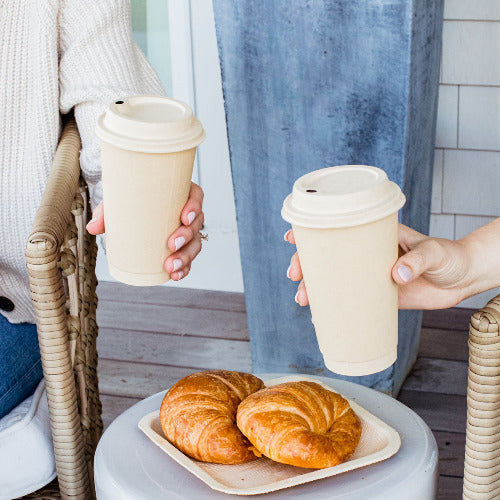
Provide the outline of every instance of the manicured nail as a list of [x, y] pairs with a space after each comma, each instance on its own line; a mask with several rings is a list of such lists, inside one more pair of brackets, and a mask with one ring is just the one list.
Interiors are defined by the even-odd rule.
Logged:
[[193, 211], [188, 213], [188, 220], [189, 224], [191, 224], [195, 218], [196, 217], [196, 213]]
[[181, 270], [179, 270], [178, 273], [178, 280], [182, 279], [183, 275], [184, 277], [184, 272]]
[[411, 271], [409, 267], [404, 265], [400, 265], [397, 270], [398, 273], [401, 278], [404, 282], [408, 282], [411, 278]]
[[173, 271], [177, 271], [181, 268], [183, 264], [181, 259], [174, 259], [173, 264]]
[[291, 279], [290, 274], [290, 272], [292, 265], [290, 264], [286, 272], [286, 276], [290, 279]]
[[298, 295], [299, 297], [300, 290], [297, 290], [297, 292], [295, 296], [295, 301], [298, 305], [299, 304], [298, 299]]
[[185, 242], [185, 238], [181, 236], [182, 237], [179, 237], [175, 238], [174, 242], [175, 248], [176, 251], [180, 249], [184, 244]]
[[90, 224], [97, 222], [98, 218], [97, 216], [95, 217], [94, 217], [87, 223]]
[[287, 241], [288, 241], [288, 236], [291, 230], [288, 230], [284, 235], [284, 240]]

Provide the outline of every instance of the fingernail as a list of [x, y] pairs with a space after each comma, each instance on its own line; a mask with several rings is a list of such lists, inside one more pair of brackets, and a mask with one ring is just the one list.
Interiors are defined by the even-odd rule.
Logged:
[[411, 278], [411, 271], [409, 267], [405, 265], [400, 265], [397, 270], [398, 273], [401, 278], [404, 282], [408, 282]]
[[174, 259], [173, 264], [173, 271], [176, 271], [178, 270], [182, 267], [182, 263], [183, 264], [181, 259]]
[[179, 280], [182, 279], [183, 275], [184, 277], [184, 272], [181, 270], [179, 270], [178, 273], [178, 278]]
[[284, 235], [284, 240], [287, 241], [288, 241], [288, 236], [291, 230], [288, 230]]
[[97, 216], [95, 217], [94, 217], [87, 223], [90, 224], [97, 222], [98, 218]]
[[297, 290], [297, 292], [295, 296], [295, 301], [298, 305], [299, 304], [298, 299], [298, 295], [299, 297], [300, 290]]
[[175, 248], [176, 251], [180, 249], [184, 244], [185, 242], [185, 238], [181, 236], [182, 237], [179, 237], [175, 238], [174, 242]]
[[290, 274], [290, 272], [292, 265], [290, 264], [286, 272], [286, 276], [290, 279], [291, 279]]
[[193, 211], [188, 213], [188, 220], [189, 224], [191, 224], [195, 218], [196, 217], [196, 213]]

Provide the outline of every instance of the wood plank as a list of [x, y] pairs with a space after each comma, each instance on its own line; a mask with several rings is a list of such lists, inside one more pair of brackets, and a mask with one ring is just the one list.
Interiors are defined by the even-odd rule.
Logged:
[[108, 328], [101, 328], [97, 341], [98, 352], [102, 358], [168, 365], [201, 369], [213, 369], [218, 368], [243, 371], [251, 371], [251, 363], [250, 344], [245, 341], [171, 335], [123, 330]]
[[446, 476], [440, 476], [438, 486], [438, 500], [457, 500], [462, 498], [463, 479], [461, 478]]
[[105, 394], [101, 394], [102, 410], [103, 425], [105, 430], [110, 424], [110, 423], [126, 410], [135, 404], [140, 401], [140, 399], [134, 398], [129, 398], [114, 396], [110, 396]]
[[107, 301], [99, 305], [97, 312], [97, 320], [100, 327], [128, 330], [137, 330], [161, 333], [167, 333], [183, 335], [190, 335], [241, 340], [249, 340], [246, 314], [241, 312], [211, 310], [198, 308], [194, 309], [153, 304], [112, 302]]
[[131, 303], [145, 303], [180, 307], [209, 309], [239, 312], [245, 312], [245, 301], [243, 293], [212, 291], [176, 287], [178, 286], [166, 287], [161, 286], [155, 287], [140, 287], [130, 286], [120, 283], [103, 281], [99, 282], [97, 290], [99, 300], [103, 302], [108, 301]]
[[450, 330], [468, 331], [471, 314], [472, 315], [477, 309], [455, 308], [448, 308], [450, 309], [424, 311], [423, 314], [422, 326], [426, 328], [436, 328]]
[[198, 370], [194, 368], [189, 368], [151, 364], [134, 363], [127, 361], [118, 361], [100, 358], [98, 366], [99, 385], [100, 391], [106, 394], [119, 396], [140, 398], [142, 399], [168, 388], [180, 379]]
[[423, 328], [421, 332], [421, 337], [419, 349], [419, 355], [424, 357], [464, 361], [468, 361], [468, 330], [447, 330], [431, 328]]
[[434, 431], [433, 433], [436, 439], [439, 451], [439, 471], [441, 475], [450, 476], [463, 477], [465, 454], [465, 433], [452, 433], [448, 432]]
[[428, 393], [417, 391], [403, 389], [398, 396], [398, 400], [416, 412], [427, 424], [434, 431], [439, 431], [463, 433], [466, 428], [466, 397], [462, 396], [434, 393]]
[[405, 381], [402, 387], [404, 389], [432, 393], [441, 393], [465, 396], [467, 392], [468, 370], [468, 363], [465, 361], [459, 361], [427, 358], [419, 356], [410, 374]]

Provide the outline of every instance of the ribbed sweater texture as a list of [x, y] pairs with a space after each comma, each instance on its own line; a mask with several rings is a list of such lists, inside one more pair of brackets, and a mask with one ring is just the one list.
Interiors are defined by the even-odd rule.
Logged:
[[124, 96], [141, 94], [164, 95], [163, 90], [157, 76], [132, 38], [129, 1], [125, 0], [0, 0], [0, 295], [8, 298], [15, 304], [12, 312], [0, 311], [11, 323], [36, 322], [31, 304], [25, 258], [25, 246], [35, 214], [41, 200], [61, 131], [61, 115], [74, 111], [82, 142], [80, 162], [83, 174], [88, 184], [93, 208], [102, 198], [99, 143], [94, 131], [97, 118], [103, 113], [110, 102]]

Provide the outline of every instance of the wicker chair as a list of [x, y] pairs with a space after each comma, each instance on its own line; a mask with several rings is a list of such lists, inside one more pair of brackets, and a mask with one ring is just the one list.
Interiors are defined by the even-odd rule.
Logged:
[[464, 499], [479, 500], [491, 500], [500, 498], [500, 295], [493, 299], [481, 310], [475, 313], [471, 319], [469, 337], [469, 369], [467, 399], [467, 423], [463, 495]]
[[97, 249], [95, 239], [84, 229], [90, 214], [87, 191], [80, 174], [79, 160], [80, 140], [76, 124], [72, 118], [66, 124], [56, 153], [44, 195], [33, 224], [26, 248], [26, 257], [32, 301], [34, 305], [51, 425], [58, 478], [45, 488], [22, 498], [55, 498], [88, 500], [95, 497], [93, 482], [93, 458], [95, 449], [102, 432], [101, 405], [98, 392], [96, 339], [97, 327], [95, 316], [97, 305], [95, 267]]

